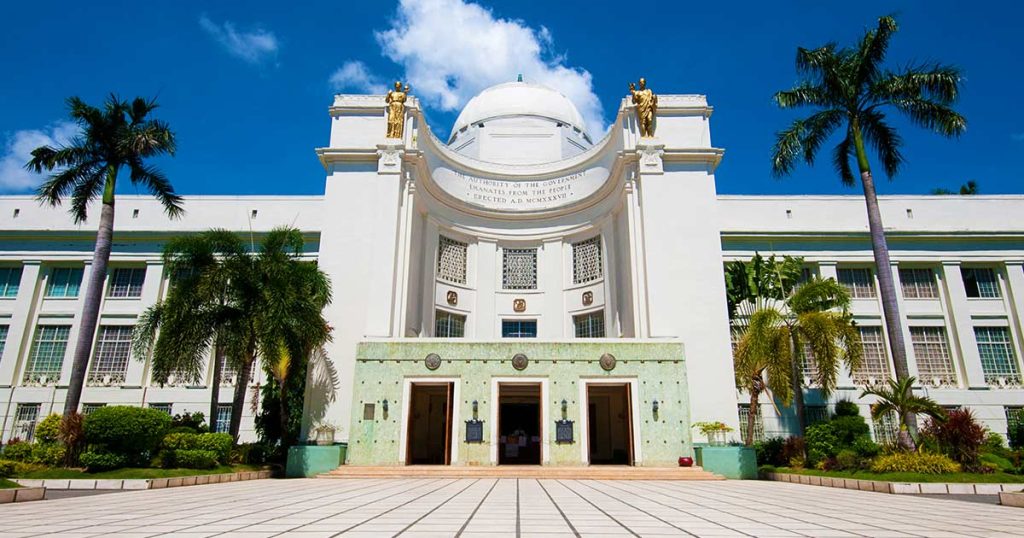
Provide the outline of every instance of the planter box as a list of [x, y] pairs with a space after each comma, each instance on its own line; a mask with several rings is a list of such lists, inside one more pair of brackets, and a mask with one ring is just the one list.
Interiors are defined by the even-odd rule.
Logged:
[[1024, 492], [1004, 492], [999, 493], [1000, 504], [1008, 506], [1024, 508]]
[[698, 446], [694, 448], [698, 465], [707, 471], [732, 479], [757, 479], [757, 474], [756, 454], [753, 448], [738, 446]]
[[287, 478], [308, 478], [337, 469], [345, 460], [347, 445], [342, 444], [327, 446], [305, 445], [289, 447], [285, 474]]

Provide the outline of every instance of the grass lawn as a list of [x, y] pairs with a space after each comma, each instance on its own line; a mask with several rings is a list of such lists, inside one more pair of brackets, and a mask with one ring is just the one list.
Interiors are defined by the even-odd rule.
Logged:
[[937, 475], [914, 473], [873, 473], [869, 471], [824, 471], [813, 469], [803, 469], [799, 470], [781, 467], [774, 472], [782, 473], [857, 479], [899, 482], [931, 482], [954, 483], [1024, 483], [1024, 475], [1015, 475], [1002, 472], [988, 474], [966, 473], [958, 473]]
[[17, 478], [32, 479], [138, 479], [161, 478], [198, 475], [230, 473], [234, 472], [258, 470], [262, 467], [256, 465], [235, 465], [231, 466], [221, 466], [211, 469], [183, 469], [139, 468], [125, 468], [103, 472], [89, 473], [75, 469], [53, 468], [32, 471], [18, 475]]
[[0, 478], [0, 489], [8, 489], [20, 487], [17, 483], [6, 479]]

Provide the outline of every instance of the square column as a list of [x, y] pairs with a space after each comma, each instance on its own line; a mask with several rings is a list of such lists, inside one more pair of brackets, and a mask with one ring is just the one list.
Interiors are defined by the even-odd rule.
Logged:
[[[891, 261], [890, 271], [891, 271], [897, 298], [897, 302], [900, 318], [899, 322], [903, 336], [906, 358], [908, 370], [908, 374], [916, 379], [915, 386], [920, 386], [921, 382], [918, 371], [916, 358], [911, 337], [906, 305], [904, 299], [897, 261]], [[893, 376], [895, 379], [895, 355], [892, 351], [892, 343], [887, 341], [887, 346], [889, 350], [890, 361], [893, 362]], [[879, 309], [883, 322], [883, 328], [887, 322], [881, 302], [881, 295], [879, 292]]]
[[969, 306], [962, 278], [960, 261], [944, 261], [942, 267], [942, 273], [944, 284], [944, 291], [947, 295], [947, 303], [952, 324], [953, 333], [960, 356], [965, 377], [964, 382], [969, 389], [984, 390], [989, 388], [985, 380], [979, 353]]
[[38, 287], [41, 271], [41, 263], [38, 259], [23, 262], [18, 294], [14, 301], [12, 316], [5, 321], [8, 326], [8, 332], [2, 356], [0, 356], [0, 387], [9, 387], [18, 385], [20, 381], [17, 377], [20, 363], [28, 356], [28, 350], [31, 346], [31, 339], [34, 332], [30, 323], [32, 318], [33, 306], [37, 303], [39, 292]]

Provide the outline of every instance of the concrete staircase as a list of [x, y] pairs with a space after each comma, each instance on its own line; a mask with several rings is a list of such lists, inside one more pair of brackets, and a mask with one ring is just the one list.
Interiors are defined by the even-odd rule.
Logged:
[[507, 466], [452, 466], [430, 465], [390, 466], [352, 466], [344, 465], [332, 471], [318, 475], [318, 478], [338, 479], [349, 478], [530, 478], [596, 480], [724, 480], [724, 478], [695, 466], [690, 468], [678, 467], [589, 466], [585, 467], [525, 466], [521, 465]]

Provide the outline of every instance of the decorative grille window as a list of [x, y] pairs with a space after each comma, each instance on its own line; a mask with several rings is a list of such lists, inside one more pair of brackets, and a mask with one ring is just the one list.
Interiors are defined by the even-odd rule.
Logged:
[[897, 442], [898, 436], [899, 424], [895, 413], [891, 412], [883, 415], [877, 420], [873, 420], [872, 429], [875, 441], [879, 444], [886, 445], [892, 445]]
[[1016, 386], [1021, 385], [1021, 377], [1007, 327], [975, 327], [974, 329], [986, 383], [993, 387]]
[[0, 325], [0, 356], [1, 358], [4, 351], [9, 330], [9, 326], [5, 325]]
[[172, 413], [172, 403], [151, 403], [147, 405], [151, 409], [163, 412], [169, 415], [173, 414]]
[[910, 333], [918, 371], [918, 377], [923, 384], [930, 384], [936, 386], [957, 386], [957, 378], [951, 357], [944, 327], [910, 327]]
[[113, 270], [110, 280], [110, 284], [108, 292], [109, 297], [119, 298], [140, 297], [145, 278], [146, 268], [118, 268]]
[[[1007, 437], [1011, 439], [1021, 423], [1024, 423], [1024, 407], [1004, 407], [1004, 411], [1007, 423]], [[1017, 443], [1024, 443], [1024, 439], [1019, 439]], [[1013, 448], [1020, 448], [1018, 445]]]
[[504, 248], [503, 253], [503, 289], [517, 290], [522, 289], [537, 289], [537, 249], [522, 249]]
[[853, 298], [876, 298], [876, 292], [872, 272], [870, 268], [839, 268], [837, 271], [838, 282], [844, 286]]
[[811, 387], [818, 386], [819, 375], [817, 362], [810, 344], [802, 343], [802, 360], [801, 365], [802, 375], [805, 385]]
[[537, 336], [537, 324], [536, 320], [502, 320], [502, 338], [533, 338]]
[[37, 327], [35, 337], [24, 376], [24, 382], [32, 384], [55, 384], [60, 376], [69, 336], [70, 326], [56, 325], [41, 325]]
[[437, 275], [440, 279], [455, 283], [462, 284], [466, 284], [467, 264], [467, 254], [468, 244], [454, 240], [443, 236], [439, 236], [438, 254], [437, 263]]
[[5, 297], [9, 298], [17, 296], [19, 290], [22, 273], [22, 267], [2, 267], [0, 270], [0, 297]]
[[[738, 408], [739, 422], [741, 441], [747, 443], [748, 427], [748, 423], [751, 407], [749, 404], [739, 404]], [[763, 441], [765, 437], [765, 433], [762, 414], [757, 411], [754, 420], [754, 443]]]
[[46, 291], [46, 297], [65, 298], [73, 298], [79, 295], [83, 273], [83, 268], [61, 267], [56, 267], [51, 269], [47, 282]]
[[231, 418], [232, 408], [231, 404], [219, 404], [217, 407], [217, 414], [214, 426], [214, 433], [225, 433], [229, 431]]
[[603, 272], [601, 242], [600, 236], [572, 244], [573, 258], [573, 280], [574, 284], [581, 284], [594, 281], [602, 278]]
[[452, 313], [440, 310], [437, 310], [435, 316], [435, 328], [434, 337], [464, 337], [465, 329], [466, 316]]
[[877, 326], [859, 326], [862, 346], [862, 359], [860, 367], [852, 373], [852, 378], [854, 383], [858, 385], [873, 385], [881, 383], [891, 378], [888, 357], [882, 333], [881, 327]]
[[220, 362], [221, 371], [220, 386], [233, 386], [238, 378], [238, 370], [231, 362], [226, 354], [221, 354], [218, 359]]
[[91, 367], [87, 380], [89, 385], [101, 385], [120, 384], [124, 383], [129, 359], [133, 326], [101, 326]]
[[82, 415], [87, 416], [98, 409], [106, 406], [106, 403], [82, 403]]
[[17, 405], [15, 416], [14, 429], [12, 434], [12, 438], [17, 438], [27, 442], [33, 440], [41, 408], [41, 403], [23, 403]]
[[938, 290], [934, 274], [932, 269], [924, 268], [899, 268], [899, 274], [904, 298], [911, 299], [927, 299], [938, 298]]
[[575, 336], [578, 338], [603, 338], [606, 336], [605, 331], [604, 311], [595, 312], [573, 316], [573, 322], [575, 329]]
[[979, 267], [977, 268], [962, 268], [961, 273], [964, 286], [967, 297], [972, 298], [997, 298], [1001, 297], [997, 278], [994, 270], [989, 267]]

